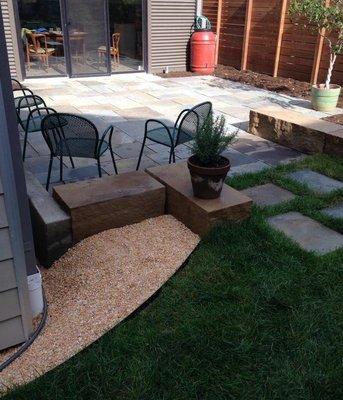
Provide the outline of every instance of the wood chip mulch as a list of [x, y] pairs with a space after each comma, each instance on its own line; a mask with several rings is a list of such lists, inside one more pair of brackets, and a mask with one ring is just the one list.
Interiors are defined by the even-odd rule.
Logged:
[[[44, 286], [49, 306], [47, 323], [43, 331], [30, 348], [18, 359], [0, 374], [0, 391], [5, 392], [8, 388], [26, 383], [56, 367], [89, 345], [128, 316], [148, 299], [178, 270], [198, 244], [200, 239], [180, 222], [170, 216], [162, 216], [136, 224], [117, 229], [112, 229], [86, 239], [70, 250], [48, 270], [42, 271]], [[0, 363], [6, 359], [15, 349], [0, 353]]]

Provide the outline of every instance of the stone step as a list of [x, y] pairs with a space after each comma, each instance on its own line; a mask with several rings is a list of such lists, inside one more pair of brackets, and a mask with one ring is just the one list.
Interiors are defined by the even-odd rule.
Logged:
[[333, 251], [343, 247], [343, 235], [333, 230], [326, 227], [314, 220], [297, 212], [289, 212], [289, 213], [278, 215], [268, 219], [268, 223], [274, 228], [282, 232], [297, 243], [302, 248], [308, 251], [312, 251], [322, 255]]

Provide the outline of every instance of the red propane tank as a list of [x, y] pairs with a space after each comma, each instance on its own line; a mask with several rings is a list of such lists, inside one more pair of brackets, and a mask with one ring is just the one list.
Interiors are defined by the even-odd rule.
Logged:
[[210, 31], [196, 31], [192, 34], [191, 41], [191, 71], [200, 74], [213, 74], [215, 65], [215, 58], [216, 38], [214, 33]]

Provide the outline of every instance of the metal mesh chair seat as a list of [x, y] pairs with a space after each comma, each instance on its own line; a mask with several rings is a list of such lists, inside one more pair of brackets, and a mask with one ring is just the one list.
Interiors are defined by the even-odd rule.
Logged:
[[[170, 147], [172, 147], [172, 144], [169, 136], [166, 131], [167, 130], [163, 127], [159, 128], [152, 129], [147, 131], [147, 138], [157, 143]], [[188, 133], [182, 130], [179, 133], [178, 143], [181, 144], [188, 142], [193, 139]], [[168, 127], [171, 133], [174, 137], [174, 141], [173, 145], [175, 146], [176, 142], [176, 137], [177, 136], [173, 135], [174, 127]]]
[[34, 117], [33, 117], [28, 120], [23, 120], [22, 122], [24, 126], [26, 126], [27, 133], [28, 132], [37, 132], [41, 131], [41, 125], [42, 119], [46, 116], [44, 115], [38, 115]]
[[34, 106], [38, 106], [43, 104], [43, 101], [39, 98], [35, 98], [24, 96], [20, 96], [15, 98], [14, 97], [15, 108], [18, 109], [22, 109], [29, 108]]
[[94, 155], [102, 156], [109, 147], [109, 145], [105, 140], [100, 144], [98, 149], [96, 151], [96, 147], [98, 144], [97, 140], [93, 139], [85, 138], [86, 139], [78, 138], [69, 138], [65, 139], [62, 139], [57, 143], [55, 153], [58, 156], [68, 156], [84, 158], [89, 158], [90, 154], [90, 149], [94, 149]]

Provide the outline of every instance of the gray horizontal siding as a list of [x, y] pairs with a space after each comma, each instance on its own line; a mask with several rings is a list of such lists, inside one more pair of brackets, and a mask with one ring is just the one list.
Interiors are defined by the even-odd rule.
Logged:
[[23, 326], [18, 288], [12, 251], [11, 240], [2, 184], [0, 178], [0, 350], [17, 344], [25, 340], [25, 336]]
[[3, 321], [0, 321], [0, 349], [4, 349], [21, 342], [24, 340], [25, 336], [21, 317], [19, 316], [14, 318]]
[[150, 67], [153, 72], [160, 72], [167, 66], [172, 70], [186, 70], [188, 64], [189, 50], [189, 41], [191, 30], [196, 14], [197, 4], [197, 0], [173, 0], [169, 1], [155, 0], [151, 0], [149, 7], [149, 34], [150, 42], [149, 51]]
[[12, 251], [11, 244], [9, 229], [7, 226], [6, 228], [4, 228], [0, 229], [0, 262], [11, 258], [13, 257]]
[[0, 228], [3, 228], [8, 226], [7, 216], [5, 206], [4, 198], [3, 194], [0, 194]]
[[21, 313], [19, 300], [18, 296], [18, 292], [17, 288], [9, 290], [0, 293], [0, 302], [1, 306], [0, 311], [0, 321], [2, 321], [10, 319], [19, 316]]
[[11, 25], [13, 25], [13, 8], [10, 2], [14, 0], [0, 0], [0, 4], [2, 13], [6, 42], [7, 50], [9, 61], [10, 70], [13, 77], [17, 77], [16, 54], [17, 50], [16, 47], [15, 28]]
[[10, 260], [5, 260], [0, 262], [0, 292], [6, 291], [14, 288], [17, 286], [15, 272], [14, 266], [13, 259], [8, 259]]

